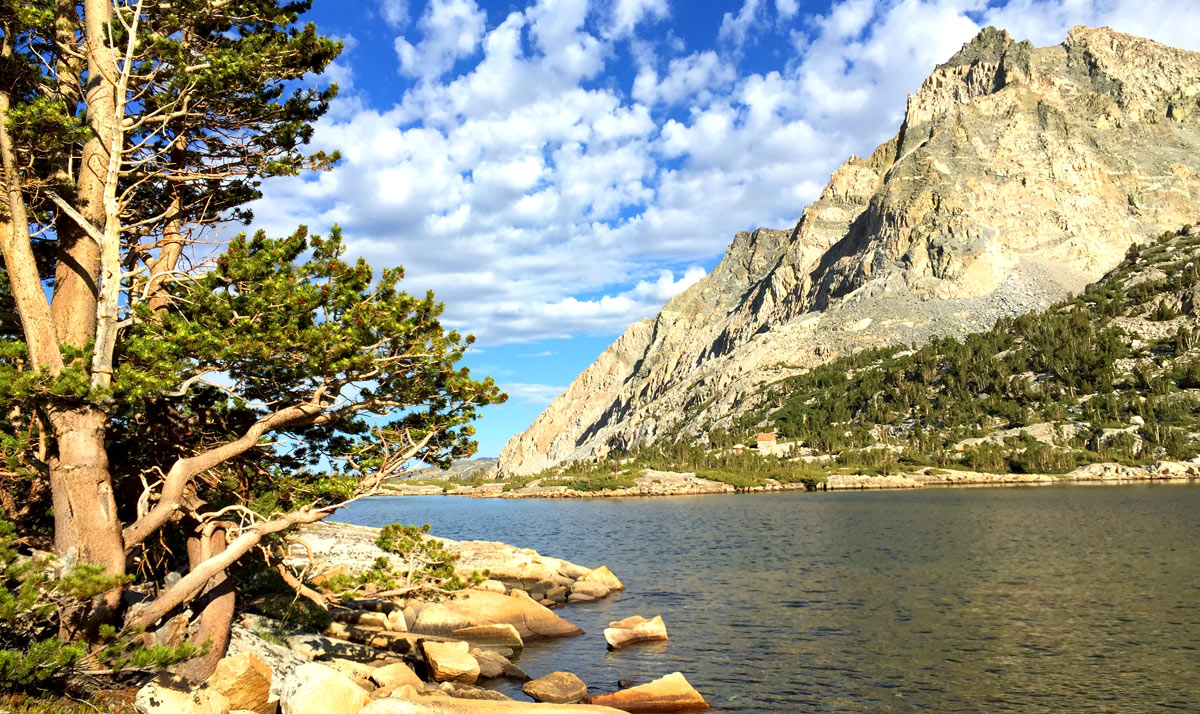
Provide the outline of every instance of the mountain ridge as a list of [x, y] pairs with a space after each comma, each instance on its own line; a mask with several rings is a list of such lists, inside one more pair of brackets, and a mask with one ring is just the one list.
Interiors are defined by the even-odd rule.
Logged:
[[763, 229], [737, 234], [724, 258], [709, 275], [670, 301], [656, 317], [633, 324], [524, 431], [508, 441], [500, 457], [501, 474], [529, 474], [566, 461], [597, 457], [683, 435], [704, 442], [708, 430], [727, 427], [756, 389], [858, 349], [986, 330], [1000, 316], [1036, 310], [1079, 290], [1119, 262], [1130, 244], [1187, 223], [1200, 196], [1200, 55], [1103, 28], [1076, 27], [1062, 45], [1037, 49], [989, 27], [933, 72], [910, 98], [899, 133], [865, 158], [853, 157], [835, 172], [821, 194], [790, 231]]

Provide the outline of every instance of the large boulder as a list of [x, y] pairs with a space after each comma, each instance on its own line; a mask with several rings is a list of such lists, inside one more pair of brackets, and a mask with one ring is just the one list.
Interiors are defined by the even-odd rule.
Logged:
[[242, 652], [224, 657], [219, 661], [212, 676], [206, 682], [208, 688], [220, 693], [228, 700], [230, 709], [248, 711], [257, 714], [274, 714], [278, 705], [277, 700], [271, 698], [272, 671], [265, 663], [251, 652]]
[[193, 688], [185, 678], [165, 672], [160, 674], [138, 690], [134, 700], [134, 708], [142, 714], [229, 714], [230, 710], [229, 701], [220, 693], [207, 687]]
[[582, 700], [587, 693], [587, 686], [578, 676], [569, 672], [557, 671], [525, 683], [522, 688], [525, 693], [537, 701], [556, 704], [573, 704]]
[[297, 668], [285, 683], [281, 700], [281, 714], [357, 714], [370, 700], [365, 691], [351, 679], [327, 666], [317, 663], [309, 663]]
[[450, 681], [471, 684], [476, 681], [480, 673], [479, 662], [469, 653], [469, 644], [465, 642], [444, 642], [422, 641], [421, 646], [431, 677], [437, 681]]
[[450, 637], [456, 630], [484, 625], [509, 624], [516, 629], [523, 641], [549, 637], [578, 635], [583, 631], [532, 599], [521, 590], [508, 594], [473, 589], [443, 602], [423, 604], [410, 622], [410, 631], [417, 633]]
[[588, 703], [616, 708], [628, 712], [676, 712], [709, 709], [708, 705], [701, 695], [689, 684], [681, 673], [676, 672], [648, 683], [608, 694], [589, 696], [584, 700]]
[[668, 640], [666, 628], [661, 616], [648, 619], [636, 615], [617, 621], [611, 622], [604, 631], [604, 635], [610, 649], [614, 649], [637, 642], [650, 641], [664, 641]]

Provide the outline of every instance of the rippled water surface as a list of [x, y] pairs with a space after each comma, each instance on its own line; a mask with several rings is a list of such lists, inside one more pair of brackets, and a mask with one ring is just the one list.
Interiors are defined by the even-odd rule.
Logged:
[[[614, 690], [618, 679], [645, 680], [680, 670], [718, 711], [733, 712], [1045, 712], [1200, 712], [1200, 485], [922, 490], [909, 492], [802, 493], [611, 500], [511, 500], [434, 497], [379, 498], [357, 504], [337, 519], [361, 524], [428, 523], [446, 538], [499, 540], [590, 566], [609, 565], [629, 589], [602, 601], [557, 610], [586, 631], [584, 636], [528, 646], [518, 663], [535, 677], [560, 668], [578, 673], [594, 692]], [[664, 616], [672, 640], [606, 653], [601, 631], [609, 621], [634, 614]]]

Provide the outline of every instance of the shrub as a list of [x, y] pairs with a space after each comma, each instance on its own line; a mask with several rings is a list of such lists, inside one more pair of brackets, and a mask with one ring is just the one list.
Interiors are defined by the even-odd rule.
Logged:
[[322, 588], [342, 597], [364, 594], [387, 597], [407, 597], [414, 596], [433, 597], [451, 593], [482, 582], [487, 576], [487, 571], [473, 571], [464, 579], [457, 571], [455, 565], [460, 556], [446, 549], [441, 541], [428, 536], [430, 525], [417, 526], [394, 523], [382, 528], [375, 544], [383, 550], [400, 557], [401, 563], [397, 568], [387, 556], [378, 558], [369, 569], [356, 574], [339, 575], [322, 583]]

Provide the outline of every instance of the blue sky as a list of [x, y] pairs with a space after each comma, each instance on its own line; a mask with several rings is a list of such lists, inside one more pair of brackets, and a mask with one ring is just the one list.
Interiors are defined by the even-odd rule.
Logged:
[[630, 323], [648, 316], [714, 266], [738, 229], [791, 227], [834, 170], [851, 154], [865, 155], [897, 131], [909, 92], [983, 26], [991, 23], [1040, 46], [1059, 43], [1074, 24], [1104, 25], [1200, 51], [1200, 10], [1194, 0], [743, 0], [724, 2], [701, 0], [317, 0], [306, 18], [347, 44], [344, 54], [316, 84], [338, 82], [342, 92], [314, 134], [315, 148], [341, 150], [344, 160], [330, 173], [270, 180], [255, 208], [257, 226], [282, 234], [301, 222], [320, 232], [338, 222], [352, 251], [377, 266], [404, 264], [410, 293], [433, 289], [447, 305], [445, 323], [479, 338], [468, 364], [478, 373], [492, 375], [511, 394], [509, 404], [488, 409], [477, 426], [481, 455], [495, 456], [509, 436], [521, 430]]

